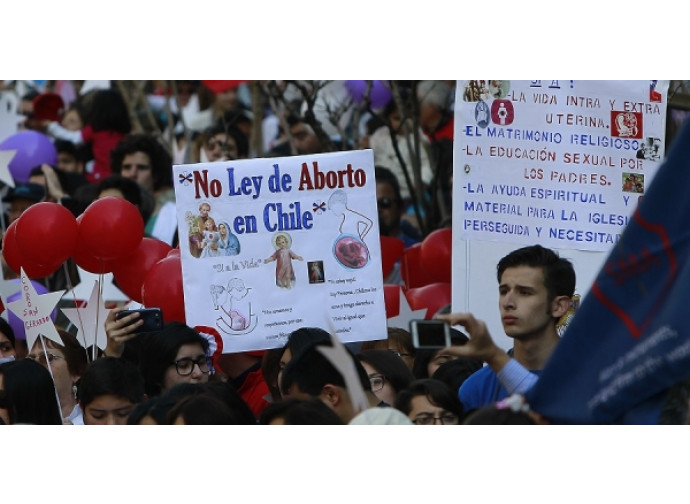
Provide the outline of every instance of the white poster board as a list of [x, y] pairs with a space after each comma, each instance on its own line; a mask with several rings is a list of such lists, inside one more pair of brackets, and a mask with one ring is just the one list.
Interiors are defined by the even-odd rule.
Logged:
[[452, 304], [454, 311], [468, 311], [486, 322], [494, 339], [507, 350], [513, 342], [504, 335], [499, 315], [496, 266], [500, 258], [516, 248], [537, 243], [554, 249], [573, 262], [577, 276], [576, 293], [584, 297], [609, 252], [614, 245], [664, 157], [667, 81], [500, 81], [457, 81], [455, 108], [453, 217], [453, 271]]
[[343, 343], [385, 338], [386, 323], [375, 187], [373, 152], [368, 150], [278, 158], [254, 159], [174, 166], [179, 236], [187, 325], [213, 327], [222, 335], [224, 353], [281, 347], [291, 331], [304, 326], [316, 326], [335, 332]]

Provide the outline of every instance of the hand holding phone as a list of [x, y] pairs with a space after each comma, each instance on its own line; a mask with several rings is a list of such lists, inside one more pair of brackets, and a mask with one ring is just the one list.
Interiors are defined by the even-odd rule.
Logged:
[[409, 325], [414, 347], [420, 349], [436, 349], [445, 348], [451, 346], [450, 326], [444, 322], [439, 320], [425, 320], [419, 319], [410, 321]]
[[138, 320], [142, 320], [143, 324], [136, 329], [135, 333], [143, 333], [160, 331], [163, 327], [163, 318], [161, 308], [142, 308], [144, 309], [124, 310], [116, 314], [116, 319], [119, 320], [133, 313], [138, 313], [140, 314], [139, 318], [135, 319], [132, 323]]

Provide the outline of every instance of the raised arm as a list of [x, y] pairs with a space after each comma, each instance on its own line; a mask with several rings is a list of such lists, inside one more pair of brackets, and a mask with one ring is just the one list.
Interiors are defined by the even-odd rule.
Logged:
[[478, 358], [486, 362], [496, 374], [501, 384], [509, 394], [517, 393], [522, 394], [531, 388], [536, 382], [538, 378], [536, 374], [531, 373], [502, 349], [495, 344], [484, 322], [475, 318], [471, 313], [452, 313], [445, 315], [438, 315], [434, 318], [442, 320], [452, 326], [460, 325], [465, 328], [470, 337], [465, 345], [446, 348], [443, 352], [460, 357]]

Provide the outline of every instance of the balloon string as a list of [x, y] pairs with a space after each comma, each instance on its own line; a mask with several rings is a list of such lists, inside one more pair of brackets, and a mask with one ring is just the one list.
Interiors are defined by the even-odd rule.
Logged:
[[[97, 308], [96, 313], [96, 321], [94, 338], [93, 353], [93, 360], [97, 359], [96, 358], [96, 350], [98, 347], [97, 340], [99, 332], [99, 322], [100, 309]], [[99, 285], [97, 303], [99, 304], [96, 306], [100, 307], [103, 301], [103, 297], [104, 285], [103, 287], [104, 274], [99, 272]]]
[[62, 408], [53, 373], [52, 368], [48, 354], [43, 335], [39, 333], [39, 339], [40, 339], [43, 351], [51, 378], [53, 380], [54, 390], [57, 402], [60, 412], [61, 419], [65, 422], [65, 418], [62, 414]]
[[[74, 287], [71, 281], [71, 278], [67, 264], [67, 260], [63, 263], [63, 267], [66, 279], [67, 286], [72, 295], [75, 308], [77, 308], [76, 312], [78, 317], [79, 325], [78, 330], [78, 334], [81, 336], [83, 343], [81, 342], [85, 352], [87, 361], [89, 360], [88, 350], [87, 348], [86, 339], [83, 322], [81, 318], [81, 314], [78, 308], [76, 296], [76, 292], [74, 291]], [[72, 324], [71, 320], [69, 324]]]

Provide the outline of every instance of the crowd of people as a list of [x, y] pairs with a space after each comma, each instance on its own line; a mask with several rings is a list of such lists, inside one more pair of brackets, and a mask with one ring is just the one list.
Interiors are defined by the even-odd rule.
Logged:
[[[57, 152], [57, 163], [34, 166], [28, 181], [3, 189], [5, 228], [15, 221], [33, 204], [46, 201], [60, 203], [77, 217], [96, 199], [111, 196], [125, 199], [138, 208], [145, 223], [145, 234], [175, 247], [179, 245], [171, 165], [177, 164], [306, 154], [367, 147], [374, 151], [381, 234], [402, 240], [405, 247], [420, 242], [429, 230], [450, 224], [438, 218], [450, 214], [449, 202], [436, 199], [435, 181], [447, 191], [450, 181], [448, 162], [452, 136], [453, 81], [400, 81], [398, 103], [391, 94], [375, 110], [353, 102], [363, 112], [358, 124], [348, 124], [347, 138], [311, 121], [298, 85], [283, 84], [278, 96], [261, 108], [262, 117], [256, 117], [249, 81], [147, 81], [138, 83], [147, 100], [135, 104], [136, 98], [122, 82], [52, 81], [3, 81], [2, 92], [20, 94], [18, 129], [38, 131], [51, 139]], [[55, 321], [63, 344], [39, 338], [31, 349], [6, 323], [1, 328], [3, 368], [1, 419], [6, 423], [237, 423], [269, 423], [298, 421], [301, 407], [313, 412], [317, 424], [319, 402], [290, 396], [291, 407], [278, 407], [289, 394], [278, 383], [287, 359], [298, 354], [292, 340], [282, 349], [221, 355], [215, 362], [210, 359], [208, 342], [192, 328], [178, 322], [167, 323], [162, 333], [138, 334], [134, 315], [117, 320], [115, 316], [123, 307], [117, 306], [105, 322], [109, 344], [97, 358], [81, 347], [60, 318]], [[368, 342], [349, 349], [370, 404], [394, 407], [395, 397], [415, 379], [411, 361], [386, 349], [367, 348]], [[67, 288], [79, 280], [71, 257], [68, 266], [40, 280], [49, 290]], [[43, 388], [22, 403], [17, 392], [33, 380]], [[303, 328], [308, 336], [330, 342], [324, 329]], [[404, 285], [397, 263], [385, 282]], [[19, 277], [3, 260], [4, 279]], [[414, 99], [420, 112], [415, 122], [408, 113]], [[354, 414], [340, 414], [336, 423], [349, 423]], [[339, 401], [338, 410], [356, 411]], [[423, 140], [415, 148], [411, 140], [417, 135]], [[189, 392], [203, 392], [203, 397], [189, 398]], [[184, 395], [187, 406], [177, 405]], [[46, 103], [52, 104], [54, 110], [46, 112]], [[426, 370], [419, 378], [431, 379]], [[15, 376], [22, 376], [20, 389]], [[189, 383], [203, 386], [190, 389]]]
[[[224, 354], [213, 360], [208, 338], [181, 322], [167, 322], [161, 331], [139, 334], [139, 314], [117, 317], [125, 306], [113, 307], [104, 323], [108, 345], [95, 356], [80, 346], [75, 337], [56, 321], [61, 343], [40, 337], [31, 348], [24, 348], [8, 323], [0, 317], [0, 422], [7, 424], [308, 425], [405, 424], [409, 425], [536, 424], [549, 422], [518, 399], [534, 385], [559, 341], [558, 324], [570, 307], [576, 282], [573, 265], [552, 250], [536, 245], [519, 248], [502, 258], [497, 267], [499, 310], [505, 332], [515, 343], [508, 353], [495, 344], [484, 323], [467, 314], [441, 310], [434, 317], [453, 327], [450, 348], [416, 349], [408, 329], [390, 328], [377, 339], [343, 345], [324, 328], [303, 327], [292, 332], [283, 346], [267, 350]], [[140, 210], [147, 235], [175, 247], [179, 245], [171, 165], [175, 164], [316, 153], [346, 148], [373, 148], [380, 235], [400, 239], [406, 248], [420, 242], [431, 230], [450, 226], [454, 81], [405, 82], [401, 89], [402, 103], [391, 98], [377, 114], [363, 107], [360, 123], [351, 125], [358, 143], [316, 130], [299, 96], [285, 101], [285, 109], [263, 108], [263, 118], [256, 118], [247, 81], [174, 81], [174, 102], [168, 81], [148, 81], [148, 110], [133, 112], [124, 88], [112, 84], [80, 95], [78, 81], [53, 81], [51, 89], [31, 89], [23, 93], [20, 112], [26, 119], [21, 127], [42, 132], [52, 138], [58, 154], [58, 163], [35, 166], [28, 182], [4, 189], [5, 225], [12, 224], [29, 206], [46, 200], [61, 203], [78, 217], [91, 202], [108, 195], [126, 199]], [[36, 98], [46, 92], [62, 92], [64, 107], [59, 120], [39, 118], [31, 110]], [[50, 290], [63, 288], [76, 280], [73, 266], [42, 280]], [[416, 99], [418, 133], [411, 130], [410, 120], [400, 107]], [[405, 286], [398, 263], [383, 282]], [[687, 421], [687, 401], [678, 402], [676, 419]], [[3, 260], [4, 279], [18, 277]], [[413, 137], [423, 138], [415, 152]], [[17, 83], [5, 81], [5, 92]]]

